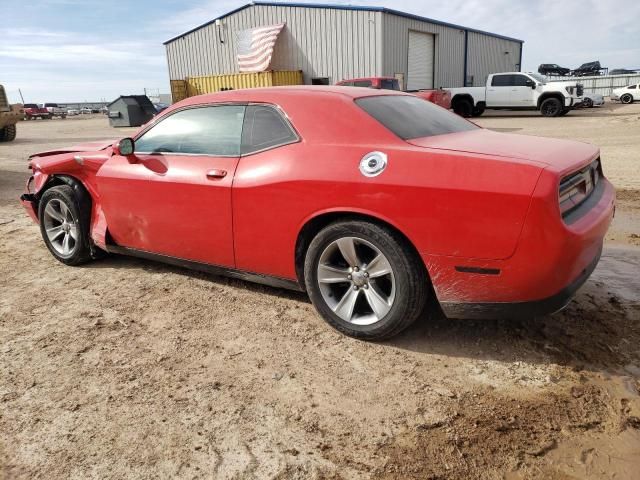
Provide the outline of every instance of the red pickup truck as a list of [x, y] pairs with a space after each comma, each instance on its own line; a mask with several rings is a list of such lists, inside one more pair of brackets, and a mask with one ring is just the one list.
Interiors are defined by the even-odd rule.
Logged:
[[[393, 77], [366, 77], [364, 78], [349, 79], [340, 81], [335, 85], [362, 87], [378, 89], [400, 90], [399, 80]], [[421, 90], [408, 92], [447, 109], [451, 109], [451, 95], [448, 91], [441, 89], [435, 90]]]
[[45, 119], [50, 119], [52, 116], [48, 109], [35, 104], [28, 103], [24, 105], [25, 120], [34, 120], [38, 118]]

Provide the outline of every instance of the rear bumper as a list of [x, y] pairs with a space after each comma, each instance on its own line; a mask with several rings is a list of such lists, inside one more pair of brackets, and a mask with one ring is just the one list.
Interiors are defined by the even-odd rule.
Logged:
[[538, 190], [534, 197], [515, 252], [510, 258], [501, 260], [473, 259], [450, 257], [423, 256], [431, 277], [439, 301], [446, 315], [455, 318], [484, 318], [529, 317], [547, 314], [563, 308], [596, 267], [601, 254], [603, 241], [615, 211], [615, 190], [606, 178], [602, 178], [590, 198], [563, 220], [557, 204], [557, 184], [550, 181]]
[[513, 319], [538, 317], [556, 312], [565, 308], [579, 288], [584, 284], [595, 269], [601, 256], [602, 248], [601, 246], [597, 254], [576, 279], [557, 293], [544, 299], [532, 301], [504, 303], [497, 302], [481, 303], [471, 303], [441, 302], [441, 307], [446, 316], [452, 318], [481, 319], [502, 319], [506, 318]]

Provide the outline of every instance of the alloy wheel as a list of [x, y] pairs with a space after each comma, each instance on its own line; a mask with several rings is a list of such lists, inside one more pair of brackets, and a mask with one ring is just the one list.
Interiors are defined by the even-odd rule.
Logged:
[[49, 201], [45, 207], [44, 214], [44, 225], [47, 237], [51, 245], [60, 256], [67, 257], [72, 254], [78, 243], [80, 229], [77, 221], [68, 206], [61, 200], [54, 198]]
[[393, 306], [396, 292], [396, 283], [392, 267], [386, 256], [372, 243], [357, 237], [343, 237], [332, 242], [325, 248], [320, 257], [317, 268], [317, 280], [322, 297], [331, 310], [344, 321], [357, 325], [371, 325], [383, 319]]

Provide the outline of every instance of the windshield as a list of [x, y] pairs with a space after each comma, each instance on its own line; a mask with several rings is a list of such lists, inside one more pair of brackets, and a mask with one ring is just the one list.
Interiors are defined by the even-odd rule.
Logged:
[[452, 113], [430, 102], [411, 95], [383, 95], [356, 99], [356, 104], [383, 125], [404, 140], [474, 130], [480, 128], [475, 125]]
[[531, 76], [533, 78], [538, 82], [544, 84], [546, 84], [546, 79], [541, 75], [534, 73], [528, 73], [527, 75]]

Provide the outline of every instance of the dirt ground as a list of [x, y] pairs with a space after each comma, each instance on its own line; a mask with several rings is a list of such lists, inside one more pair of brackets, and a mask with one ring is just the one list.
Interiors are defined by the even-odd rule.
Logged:
[[91, 140], [126, 136], [128, 129], [109, 129], [103, 116], [20, 123], [17, 141], [0, 145], [0, 478], [18, 478], [423, 479], [632, 479], [640, 469], [640, 150], [640, 105], [604, 107], [551, 120], [528, 114], [484, 115], [477, 123], [495, 130], [585, 140], [601, 146], [605, 172], [619, 189], [618, 212], [597, 271], [563, 312], [530, 321], [448, 321], [433, 310], [400, 337], [381, 343], [363, 343], [337, 334], [319, 318], [306, 296], [130, 258], [110, 257], [75, 269], [56, 262], [43, 245], [38, 230], [15, 202], [27, 174], [26, 157], [35, 151]]

